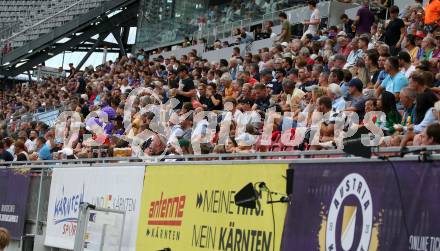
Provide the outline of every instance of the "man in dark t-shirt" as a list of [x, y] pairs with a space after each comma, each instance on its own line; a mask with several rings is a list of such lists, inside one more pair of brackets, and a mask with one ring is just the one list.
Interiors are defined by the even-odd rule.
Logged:
[[353, 38], [355, 35], [355, 33], [353, 31], [353, 27], [354, 21], [348, 18], [348, 17], [345, 13], [341, 15], [340, 19], [343, 25], [343, 29], [346, 33], [349, 38]]
[[369, 8], [369, 4], [367, 0], [364, 0], [363, 3], [362, 7], [358, 10], [355, 20], [356, 32], [358, 35], [368, 33], [370, 32], [370, 29], [374, 22], [374, 16], [372, 12], [371, 12]]
[[270, 96], [268, 95], [267, 94], [266, 86], [264, 84], [258, 83], [260, 84], [256, 84], [254, 88], [255, 90], [255, 94], [256, 100], [255, 98], [255, 103], [252, 108], [252, 110], [259, 110], [264, 112], [269, 108], [270, 104]]
[[356, 78], [353, 78], [348, 84], [349, 91], [351, 103], [349, 107], [345, 110], [347, 111], [356, 112], [358, 115], [360, 120], [364, 119], [365, 109], [365, 103], [366, 99], [364, 95], [362, 93], [363, 88], [363, 84], [362, 81]]
[[5, 145], [0, 140], [0, 160], [7, 161], [5, 162], [13, 161], [14, 159], [13, 155], [5, 149]]
[[400, 51], [401, 43], [403, 40], [405, 32], [405, 25], [402, 19], [398, 18], [399, 12], [399, 8], [396, 6], [392, 6], [390, 9], [390, 19], [387, 24], [384, 36], [385, 36], [385, 42], [389, 47], [390, 45], [391, 55], [395, 55]]
[[216, 85], [213, 83], [209, 83], [206, 88], [206, 93], [205, 95], [200, 97], [200, 102], [202, 105], [206, 105], [206, 109], [204, 110], [211, 111], [218, 111], [223, 110], [222, 96], [216, 92]]
[[275, 79], [268, 83], [267, 86], [267, 87], [271, 88], [272, 92], [270, 93], [273, 95], [279, 95], [283, 89], [282, 86], [282, 84], [286, 74], [286, 71], [283, 69], [278, 69], [276, 70], [275, 71]]
[[180, 109], [185, 102], [191, 102], [192, 97], [195, 96], [196, 92], [195, 86], [193, 80], [189, 77], [189, 73], [188, 69], [185, 65], [181, 65], [178, 70], [180, 79], [179, 82], [179, 86], [177, 90], [176, 91], [176, 98], [179, 102], [179, 103], [176, 107], [176, 109]]
[[81, 76], [79, 76], [77, 80], [77, 84], [76, 93], [78, 94], [82, 94], [86, 93], [86, 83], [85, 79]]

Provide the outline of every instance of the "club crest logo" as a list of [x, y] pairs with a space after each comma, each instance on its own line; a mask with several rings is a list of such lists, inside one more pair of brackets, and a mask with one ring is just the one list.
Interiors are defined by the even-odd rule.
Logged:
[[327, 222], [325, 230], [325, 251], [368, 251], [372, 240], [373, 224], [373, 203], [369, 187], [364, 178], [359, 174], [355, 173], [351, 173], [344, 178], [337, 188], [334, 194], [330, 204], [327, 218]]

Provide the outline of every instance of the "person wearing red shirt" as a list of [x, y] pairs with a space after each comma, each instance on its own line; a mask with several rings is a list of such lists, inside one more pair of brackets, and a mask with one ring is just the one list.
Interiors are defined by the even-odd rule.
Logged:
[[342, 31], [340, 33], [339, 31], [337, 38], [337, 42], [339, 46], [338, 54], [340, 54], [346, 57], [350, 54], [351, 50], [349, 46], [349, 40], [346, 33]]
[[250, 72], [248, 71], [243, 71], [241, 74], [241, 78], [246, 82], [244, 83], [248, 83], [252, 86], [254, 86], [257, 82], [258, 84], [258, 80], [254, 79], [256, 78], [251, 77]]

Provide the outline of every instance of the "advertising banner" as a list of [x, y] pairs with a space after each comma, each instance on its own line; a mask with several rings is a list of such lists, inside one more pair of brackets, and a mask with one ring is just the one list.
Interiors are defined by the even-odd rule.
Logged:
[[30, 181], [29, 171], [21, 169], [0, 169], [0, 226], [9, 230], [12, 239], [16, 240], [20, 240], [23, 235], [25, 221], [26, 207], [29, 189]]
[[287, 204], [283, 203], [273, 204], [273, 212], [271, 205], [267, 204], [267, 193], [263, 192], [262, 197], [257, 203], [256, 209], [248, 209], [236, 206], [234, 202], [234, 195], [249, 183], [264, 182], [272, 191], [281, 192], [285, 191], [286, 185], [286, 164], [235, 164], [233, 165], [185, 165], [163, 166], [148, 166], [146, 171], [142, 199], [142, 203], [137, 244], [137, 250], [238, 250], [259, 251], [279, 250], [284, 219]]
[[72, 168], [55, 168], [53, 172], [49, 199], [46, 234], [45, 245], [73, 250], [79, 212], [79, 206], [81, 202], [86, 202], [101, 208], [108, 208], [126, 211], [126, 216], [122, 244], [123, 250], [135, 250], [136, 238], [141, 197], [145, 168], [141, 166], [137, 167], [106, 167]]
[[384, 161], [378, 162], [299, 164], [294, 164], [293, 200], [287, 211], [281, 250], [335, 251], [353, 250], [360, 251], [387, 251], [391, 250], [408, 251], [440, 251], [440, 198], [439, 194], [440, 182], [440, 169], [435, 167], [440, 163], [420, 163], [416, 161]]

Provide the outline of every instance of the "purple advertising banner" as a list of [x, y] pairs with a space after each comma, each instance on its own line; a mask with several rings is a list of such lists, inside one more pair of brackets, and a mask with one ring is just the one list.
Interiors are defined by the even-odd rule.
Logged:
[[0, 226], [9, 230], [12, 239], [16, 240], [20, 240], [24, 231], [24, 227], [27, 201], [30, 182], [29, 171], [21, 171], [21, 169], [0, 169]]
[[387, 161], [382, 162], [363, 162], [312, 164], [294, 164], [293, 200], [287, 211], [282, 240], [282, 250], [319, 251], [440, 251], [440, 162], [395, 161], [391, 163]]

